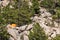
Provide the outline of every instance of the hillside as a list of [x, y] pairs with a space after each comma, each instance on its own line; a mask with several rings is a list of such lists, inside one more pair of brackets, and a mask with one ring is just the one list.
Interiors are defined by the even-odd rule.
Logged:
[[0, 3], [0, 40], [60, 40], [60, 0], [1, 0]]

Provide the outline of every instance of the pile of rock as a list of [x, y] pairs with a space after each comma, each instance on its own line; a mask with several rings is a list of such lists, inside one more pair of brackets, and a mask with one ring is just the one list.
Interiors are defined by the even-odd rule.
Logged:
[[[11, 35], [9, 39], [10, 40], [23, 40], [21, 39], [26, 40], [29, 40], [28, 36], [29, 34], [29, 30], [31, 30], [33, 26], [33, 23], [31, 24], [18, 27], [12, 27], [9, 23], [7, 26], [7, 32]], [[23, 38], [21, 38], [21, 37], [22, 37]]]
[[[38, 22], [45, 32], [46, 35], [48, 35], [48, 38], [49, 40], [55, 37], [56, 37], [57, 34], [60, 34], [60, 28], [57, 22], [53, 21], [51, 20], [53, 20], [52, 17], [51, 13], [47, 12], [48, 11], [44, 8], [40, 8], [41, 13], [39, 14], [42, 14], [38, 17], [39, 16], [35, 16], [33, 20], [36, 22]], [[50, 25], [47, 25], [48, 24]], [[54, 25], [54, 26], [53, 27], [53, 25]]]
[[5, 6], [9, 4], [9, 1], [7, 0], [3, 0], [1, 1], [0, 2], [0, 6]]

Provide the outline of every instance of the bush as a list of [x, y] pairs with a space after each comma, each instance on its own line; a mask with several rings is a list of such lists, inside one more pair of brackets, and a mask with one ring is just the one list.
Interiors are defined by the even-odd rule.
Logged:
[[0, 40], [8, 40], [10, 35], [8, 34], [6, 28], [4, 26], [0, 26]]
[[29, 40], [47, 40], [47, 35], [46, 37], [45, 33], [38, 23], [34, 24], [34, 26], [32, 30], [30, 32], [29, 36]]
[[56, 14], [51, 17], [54, 19], [60, 19], [60, 9], [56, 9]]
[[[18, 7], [19, 4], [18, 4], [18, 2], [15, 0], [15, 5], [13, 5], [11, 3], [5, 7], [1, 11], [4, 11], [1, 13], [1, 15], [0, 14], [1, 18], [0, 18], [1, 20], [0, 21], [1, 21], [1, 24], [7, 24], [9, 23], [12, 24], [12, 23], [16, 23], [18, 26], [25, 25], [25, 24], [28, 24], [31, 23], [31, 20], [30, 17], [34, 14], [31, 12], [31, 9], [29, 8], [28, 3], [25, 1], [21, 3], [21, 6], [20, 7]], [[14, 8], [10, 8], [10, 5], [12, 5]], [[18, 4], [18, 5], [17, 4]]]
[[40, 4], [40, 6], [47, 8], [51, 8], [55, 6], [54, 1], [55, 0], [43, 0]]
[[34, 12], [34, 14], [39, 14], [40, 13], [39, 9], [41, 9], [39, 7], [40, 5], [38, 1], [39, 0], [32, 0], [32, 8]]

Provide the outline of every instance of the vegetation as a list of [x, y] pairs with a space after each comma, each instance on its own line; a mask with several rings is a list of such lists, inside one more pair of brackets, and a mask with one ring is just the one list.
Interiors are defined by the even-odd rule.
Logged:
[[[14, 4], [13, 7], [15, 8], [10, 8], [10, 5], [13, 5], [11, 3], [7, 6], [2, 9], [3, 12], [1, 14], [1, 24], [6, 24], [11, 23], [9, 24], [13, 23], [16, 23], [18, 26], [26, 24], [31, 23], [31, 19], [30, 18], [33, 14], [31, 12], [31, 10], [30, 10], [27, 2], [23, 2], [21, 5], [21, 7], [18, 7], [17, 3], [18, 5], [18, 2], [16, 2], [16, 7]], [[26, 4], [26, 5], [25, 6], [25, 4]]]
[[56, 14], [51, 17], [54, 19], [60, 19], [60, 9], [56, 9]]
[[39, 9], [40, 4], [39, 4], [38, 0], [32, 0], [32, 7], [35, 14], [39, 14], [39, 11], [40, 7]]
[[[43, 0], [40, 5], [41, 6], [47, 8], [52, 8], [56, 5], [54, 5], [54, 0], [49, 0], [51, 1], [47, 0]], [[53, 6], [52, 7], [52, 5], [53, 5]]]
[[[57, 19], [60, 18], [60, 11], [59, 13], [60, 9], [60, 5], [58, 4], [60, 4], [60, 0], [43, 0], [40, 5], [41, 6], [47, 8], [45, 9], [49, 9], [48, 10], [53, 16], [52, 17], [53, 19]], [[58, 14], [59, 14], [59, 15], [58, 16]]]
[[[19, 26], [31, 23], [32, 21], [30, 18], [35, 14], [39, 14], [41, 12], [39, 11], [40, 7], [39, 9], [40, 6], [45, 8], [52, 14], [52, 18], [55, 20], [56, 19], [60, 19], [60, 0], [43, 0], [39, 5], [39, 1], [38, 3], [39, 0], [31, 0], [32, 4], [33, 5], [29, 8], [28, 2], [24, 0], [14, 0], [14, 2], [10, 2], [7, 6], [2, 8], [0, 6], [0, 36], [2, 39], [0, 40], [8, 40], [9, 36], [9, 33], [8, 35], [6, 28], [4, 27], [8, 24], [17, 24]], [[34, 26], [32, 30], [30, 32], [29, 39], [32, 40], [47, 40], [47, 35], [46, 37], [45, 33], [38, 23], [34, 24]], [[58, 35], [57, 37], [52, 40], [60, 40], [60, 36]], [[10, 8], [11, 5], [13, 8]]]
[[10, 35], [8, 34], [5, 27], [0, 26], [0, 40], [8, 40]]
[[47, 40], [47, 35], [46, 37], [45, 33], [38, 23], [34, 24], [34, 26], [32, 30], [30, 31], [29, 38], [31, 40]]
[[[21, 0], [17, 1], [19, 0], [14, 0], [14, 2], [10, 2], [7, 6], [2, 8], [0, 6], [0, 12], [1, 10], [0, 15], [0, 28], [1, 26], [0, 30], [1, 28], [0, 35], [4, 38], [1, 40], [6, 40], [4, 39], [8, 40], [8, 34], [5, 28], [6, 25], [9, 24], [17, 24], [19, 26], [31, 23], [31, 19], [30, 18], [36, 13], [38, 13], [39, 7], [38, 8], [39, 5], [37, 0], [32, 0], [32, 3], [33, 5], [30, 9], [28, 3], [29, 2]], [[12, 7], [13, 8], [10, 7], [11, 5]], [[36, 2], [37, 2], [37, 3], [36, 4]]]
[[[33, 0], [31, 1], [33, 5], [32, 6], [30, 9], [27, 1], [25, 1], [19, 0], [21, 1], [14, 0], [14, 3], [11, 2], [10, 4], [3, 8], [2, 9], [0, 15], [0, 17], [1, 21], [0, 19], [1, 24], [0, 25], [2, 24], [5, 25], [14, 23], [18, 25], [19, 26], [31, 23], [31, 21], [30, 17], [32, 17], [36, 12], [38, 15], [39, 11], [39, 5], [38, 0]], [[11, 5], [13, 8], [10, 8]]]

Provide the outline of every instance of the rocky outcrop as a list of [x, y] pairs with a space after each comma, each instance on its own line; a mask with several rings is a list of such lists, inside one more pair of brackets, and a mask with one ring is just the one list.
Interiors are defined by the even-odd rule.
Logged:
[[[29, 40], [28, 36], [29, 34], [29, 30], [31, 30], [33, 26], [34, 23], [31, 24], [22, 26], [13, 28], [10, 27], [10, 23], [8, 26], [7, 24], [7, 32], [11, 35], [9, 39], [10, 40], [23, 40], [21, 39], [25, 40]], [[24, 38], [21, 38], [22, 37]]]
[[10, 1], [6, 0], [4, 0], [2, 1], [0, 1], [1, 2], [0, 5], [0, 6], [4, 6], [8, 5]]
[[[48, 12], [47, 11], [45, 8], [40, 8], [41, 13], [40, 14], [42, 15], [38, 16], [31, 17], [31, 18], [33, 21], [31, 24], [18, 27], [12, 28], [11, 29], [9, 25], [7, 25], [8, 30], [6, 31], [11, 35], [12, 35], [10, 38], [10, 40], [15, 40], [13, 39], [18, 40], [23, 40], [21, 39], [26, 40], [29, 40], [28, 35], [29, 35], [29, 31], [35, 26], [32, 25], [36, 23], [36, 22], [40, 24], [38, 25], [42, 26], [40, 27], [44, 29], [42, 30], [44, 30], [46, 35], [47, 35], [49, 40], [50, 40], [55, 37], [56, 37], [57, 34], [60, 34], [60, 26], [58, 26], [58, 23], [54, 21], [53, 22], [52, 15]], [[13, 36], [13, 37], [12, 38], [12, 36]], [[23, 38], [21, 38], [21, 37], [22, 37]]]

